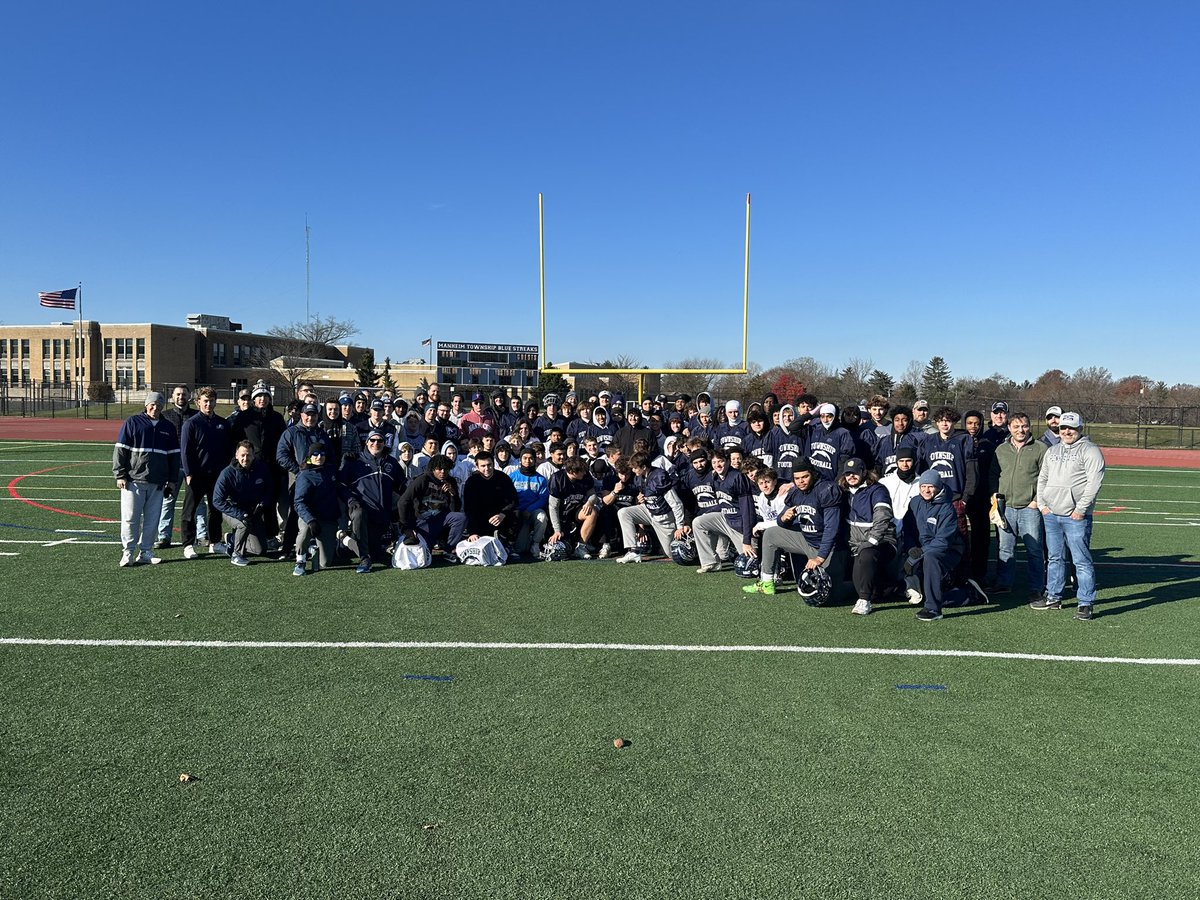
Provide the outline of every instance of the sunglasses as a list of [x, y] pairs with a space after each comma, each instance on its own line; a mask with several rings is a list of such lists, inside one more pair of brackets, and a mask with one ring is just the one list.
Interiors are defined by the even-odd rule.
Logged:
[[383, 439], [379, 438], [369, 438], [366, 443], [370, 444], [383, 443]]

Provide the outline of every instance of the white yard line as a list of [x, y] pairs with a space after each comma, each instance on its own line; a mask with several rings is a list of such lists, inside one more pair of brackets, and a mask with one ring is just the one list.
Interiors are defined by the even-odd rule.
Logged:
[[294, 650], [479, 650], [518, 651], [716, 653], [769, 654], [849, 655], [996, 659], [1022, 661], [1200, 667], [1200, 658], [1153, 658], [1048, 654], [969, 650], [771, 645], [642, 644], [622, 643], [430, 641], [252, 641], [121, 639], [67, 639], [0, 637], [0, 645], [14, 646], [173, 649]]

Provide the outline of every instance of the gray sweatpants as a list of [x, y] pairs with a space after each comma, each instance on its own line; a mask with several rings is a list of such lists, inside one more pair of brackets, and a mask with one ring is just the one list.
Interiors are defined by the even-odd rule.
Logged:
[[636, 505], [618, 510], [617, 518], [621, 529], [623, 544], [626, 550], [634, 550], [637, 540], [637, 525], [649, 526], [653, 529], [664, 555], [669, 555], [674, 529], [672, 524], [660, 522], [654, 518], [647, 507], [643, 505]]
[[[820, 554], [808, 541], [803, 533], [776, 525], [766, 527], [762, 534], [762, 548], [760, 570], [762, 580], [773, 578], [780, 551], [803, 556], [807, 559], [815, 558]], [[829, 573], [835, 595], [844, 580], [844, 559], [843, 552], [835, 549], [825, 559], [820, 567]], [[802, 570], [794, 573], [798, 582]]]
[[743, 535], [730, 525], [724, 512], [712, 512], [694, 518], [692, 525], [700, 566], [709, 566], [722, 561], [730, 555], [730, 548], [735, 553], [740, 553], [743, 543]]

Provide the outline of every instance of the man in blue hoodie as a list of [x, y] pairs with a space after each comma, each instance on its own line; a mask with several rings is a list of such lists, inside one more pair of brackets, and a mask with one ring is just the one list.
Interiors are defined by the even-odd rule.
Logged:
[[856, 448], [853, 436], [841, 423], [840, 411], [834, 403], [821, 403], [816, 410], [816, 420], [810, 424], [805, 454], [815, 468], [821, 480], [835, 481], [845, 460], [855, 456]]
[[959, 527], [958, 516], [942, 477], [936, 469], [930, 469], [919, 477], [919, 495], [912, 500], [909, 508], [916, 524], [919, 546], [910, 549], [905, 567], [909, 603], [924, 605], [915, 615], [918, 620], [928, 622], [940, 620], [944, 606], [964, 606], [974, 601], [987, 603], [987, 597], [973, 581], [967, 581], [965, 586], [946, 589], [945, 582], [951, 577], [966, 551], [966, 543]]

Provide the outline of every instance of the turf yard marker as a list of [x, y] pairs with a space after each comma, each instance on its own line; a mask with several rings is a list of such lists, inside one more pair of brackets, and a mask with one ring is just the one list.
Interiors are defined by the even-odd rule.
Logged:
[[0, 646], [79, 647], [169, 649], [180, 648], [211, 649], [426, 650], [483, 650], [617, 652], [711, 653], [849, 655], [991, 659], [1042, 662], [1195, 667], [1200, 666], [1200, 658], [1152, 658], [1046, 654], [996, 651], [909, 648], [833, 647], [786, 645], [700, 645], [557, 642], [410, 641], [255, 641], [146, 639], [88, 639], [0, 637]]

